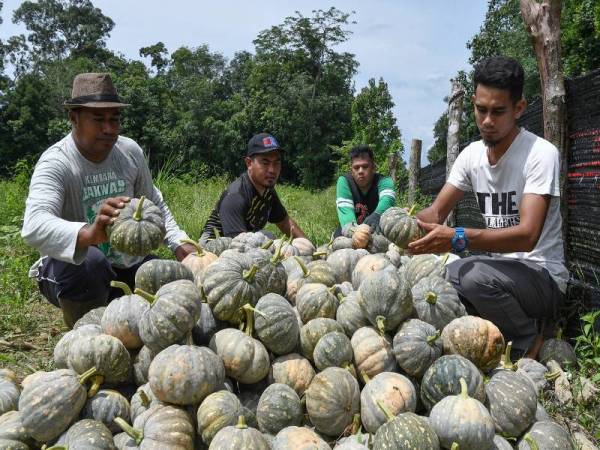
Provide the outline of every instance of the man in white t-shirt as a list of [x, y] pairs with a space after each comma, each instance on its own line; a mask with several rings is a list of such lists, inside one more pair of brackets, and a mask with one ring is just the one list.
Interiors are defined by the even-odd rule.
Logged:
[[[513, 356], [534, 355], [542, 340], [536, 339], [545, 320], [555, 317], [563, 298], [568, 278], [564, 260], [559, 201], [559, 153], [553, 144], [517, 126], [517, 121], [527, 107], [522, 95], [524, 74], [521, 65], [513, 59], [499, 56], [484, 60], [475, 68], [474, 79], [475, 94], [472, 98], [476, 120], [482, 139], [469, 145], [459, 155], [444, 186], [432, 205], [417, 214], [420, 225], [428, 234], [408, 246], [413, 254], [446, 252], [452, 250], [460, 253], [466, 248], [490, 252], [492, 256], [473, 256], [448, 264], [446, 277], [453, 283], [468, 311], [491, 321], [497, 325], [508, 341], [513, 341]], [[474, 192], [487, 227], [483, 229], [450, 228], [441, 224], [467, 190]]]

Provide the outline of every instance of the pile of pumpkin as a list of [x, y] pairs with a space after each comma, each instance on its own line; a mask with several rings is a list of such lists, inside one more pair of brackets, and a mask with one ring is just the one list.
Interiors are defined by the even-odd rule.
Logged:
[[[93, 309], [59, 340], [54, 350], [55, 371], [32, 373], [19, 385], [10, 369], [0, 371], [0, 449], [25, 449], [47, 444], [50, 448], [141, 449], [359, 449], [573, 449], [569, 433], [546, 415], [537, 398], [553, 376], [543, 364], [526, 358], [510, 363], [510, 346], [491, 322], [467, 314], [454, 289], [444, 278], [445, 258], [434, 255], [406, 256], [401, 249], [419, 233], [408, 211], [395, 207], [383, 216], [381, 227], [387, 238], [360, 225], [318, 249], [307, 239], [270, 241], [261, 233], [244, 233], [234, 238], [217, 237], [181, 262], [154, 259], [142, 264], [136, 275], [134, 292], [121, 282], [112, 284], [124, 293], [104, 308]], [[564, 361], [565, 355], [560, 341], [545, 346], [543, 358]]]

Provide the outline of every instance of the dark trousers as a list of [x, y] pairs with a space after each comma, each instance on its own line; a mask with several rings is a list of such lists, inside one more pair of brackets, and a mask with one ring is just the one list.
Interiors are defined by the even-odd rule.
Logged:
[[[58, 299], [59, 297], [74, 301], [104, 300], [106, 302], [123, 295], [122, 290], [110, 287], [110, 281], [115, 280], [125, 282], [133, 291], [135, 282], [135, 274], [141, 263], [126, 269], [112, 267], [105, 255], [96, 247], [91, 246], [88, 250], [86, 259], [79, 265], [68, 263], [49, 257], [44, 259], [39, 270], [38, 281], [39, 288], [44, 297], [52, 304], [59, 306]], [[145, 258], [144, 262], [156, 256], [150, 255]]]
[[454, 285], [468, 312], [477, 315], [494, 323], [504, 335], [506, 341], [512, 341], [515, 352], [526, 352], [539, 332], [539, 320], [546, 318], [555, 318], [564, 298], [556, 283], [546, 269], [534, 263], [501, 257], [473, 256], [453, 262], [447, 266], [446, 278]]

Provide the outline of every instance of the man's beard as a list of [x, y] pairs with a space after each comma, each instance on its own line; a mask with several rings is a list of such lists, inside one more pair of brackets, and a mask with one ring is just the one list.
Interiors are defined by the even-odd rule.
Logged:
[[495, 148], [501, 141], [501, 139], [487, 139], [483, 138], [483, 141], [485, 145], [489, 148]]

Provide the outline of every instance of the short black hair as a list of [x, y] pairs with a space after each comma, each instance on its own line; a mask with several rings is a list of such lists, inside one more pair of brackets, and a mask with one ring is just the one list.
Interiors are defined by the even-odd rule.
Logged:
[[374, 161], [374, 156], [373, 151], [368, 145], [364, 144], [360, 144], [355, 146], [349, 151], [349, 157], [351, 162], [355, 157], [358, 157], [362, 155], [368, 155], [368, 157], [372, 160], [370, 161]]
[[508, 90], [514, 103], [518, 102], [522, 98], [524, 81], [524, 71], [522, 65], [516, 60], [512, 58], [504, 56], [495, 56], [484, 59], [475, 67], [474, 76], [474, 91], [479, 84], [499, 89]]

